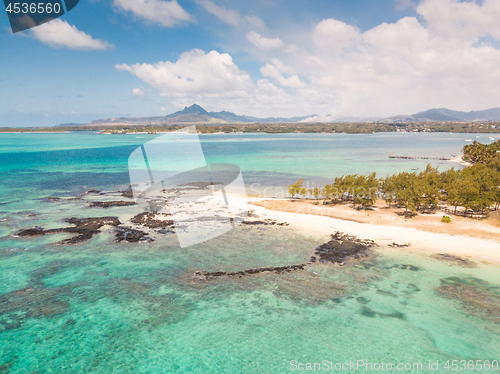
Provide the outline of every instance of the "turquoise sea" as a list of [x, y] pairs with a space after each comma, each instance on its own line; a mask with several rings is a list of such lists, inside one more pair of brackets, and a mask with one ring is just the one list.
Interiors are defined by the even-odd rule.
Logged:
[[[318, 372], [363, 373], [396, 372], [470, 373], [500, 372], [500, 268], [479, 259], [469, 266], [438, 260], [417, 249], [376, 248], [371, 259], [339, 267], [317, 263], [301, 271], [282, 274], [263, 274], [201, 282], [192, 279], [193, 271], [234, 271], [267, 266], [282, 266], [307, 262], [315, 247], [327, 241], [326, 237], [295, 232], [288, 227], [242, 225], [215, 239], [187, 248], [180, 248], [174, 234], [155, 242], [115, 243], [113, 229], [107, 226], [85, 243], [70, 245], [56, 244], [70, 235], [59, 233], [30, 238], [14, 236], [19, 230], [36, 226], [47, 228], [69, 226], [63, 220], [69, 217], [133, 216], [135, 207], [90, 208], [88, 198], [107, 200], [128, 187], [127, 158], [133, 150], [156, 135], [102, 135], [91, 133], [40, 134], [0, 134], [0, 373], [280, 373], [309, 372], [307, 362]], [[207, 162], [229, 162], [240, 166], [248, 193], [261, 192], [276, 194], [282, 186], [303, 177], [310, 186], [319, 186], [342, 174], [376, 172], [380, 177], [397, 171], [426, 168], [427, 160], [390, 160], [387, 153], [427, 156], [448, 156], [461, 153], [465, 138], [491, 143], [484, 134], [461, 134], [389, 133], [360, 135], [334, 134], [217, 134], [200, 136]], [[430, 161], [441, 170], [460, 166], [447, 161]], [[76, 197], [91, 189], [101, 189], [105, 195]]]

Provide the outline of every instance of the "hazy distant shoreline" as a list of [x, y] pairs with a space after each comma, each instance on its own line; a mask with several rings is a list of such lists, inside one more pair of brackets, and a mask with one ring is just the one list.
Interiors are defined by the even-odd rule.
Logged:
[[262, 124], [225, 124], [215, 125], [199, 123], [188, 123], [162, 126], [156, 125], [114, 126], [89, 126], [67, 127], [49, 127], [31, 128], [17, 127], [11, 128], [5, 127], [0, 129], [0, 133], [62, 133], [93, 132], [103, 134], [157, 134], [174, 131], [190, 126], [197, 126], [197, 132], [203, 134], [230, 133], [265, 133], [269, 134], [302, 133], [308, 133], [312, 134], [327, 133], [365, 134], [376, 133], [434, 133], [493, 134], [500, 134], [500, 122], [471, 123], [453, 122], [384, 123], [369, 122], [361, 123], [284, 123]]

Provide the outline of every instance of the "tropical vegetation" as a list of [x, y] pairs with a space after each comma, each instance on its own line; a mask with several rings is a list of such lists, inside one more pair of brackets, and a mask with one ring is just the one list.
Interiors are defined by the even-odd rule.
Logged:
[[317, 187], [310, 189], [305, 189], [303, 179], [287, 186], [289, 194], [294, 198], [298, 196], [313, 196], [316, 200], [323, 199], [324, 204], [352, 203], [356, 209], [366, 209], [373, 205], [378, 198], [384, 199], [388, 205], [394, 205], [405, 209], [406, 213], [411, 216], [413, 212], [430, 212], [435, 211], [440, 203], [452, 208], [451, 214], [470, 214], [479, 213], [486, 216], [491, 208], [497, 210], [500, 206], [500, 141], [485, 146], [476, 142], [464, 148], [464, 153], [469, 160], [473, 160], [475, 164], [462, 170], [451, 169], [443, 172], [429, 165], [421, 172], [409, 172], [405, 171], [382, 178], [377, 178], [375, 173], [368, 175], [359, 175], [355, 174], [338, 177], [331, 184], [327, 184], [322, 188]]

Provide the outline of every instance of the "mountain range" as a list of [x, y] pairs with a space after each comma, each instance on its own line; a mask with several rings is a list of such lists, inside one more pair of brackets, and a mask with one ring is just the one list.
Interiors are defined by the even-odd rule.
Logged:
[[468, 112], [451, 110], [444, 108], [431, 109], [426, 111], [407, 116], [402, 115], [388, 118], [383, 120], [383, 122], [393, 121], [414, 122], [436, 121], [441, 122], [441, 121], [448, 122], [479, 121], [500, 121], [500, 108], [495, 108], [479, 111], [472, 111]]
[[[318, 116], [314, 114], [305, 116], [288, 118], [278, 117], [259, 118], [250, 116], [238, 115], [228, 111], [208, 112], [196, 103], [180, 111], [164, 116], [130, 118], [124, 117], [103, 119], [91, 121], [87, 126], [123, 126], [156, 125], [187, 124], [191, 123], [204, 124], [251, 123], [295, 123], [303, 121], [306, 122], [324, 122], [317, 120]], [[432, 109], [411, 115], [400, 115], [388, 118], [370, 117], [345, 117], [329, 118], [327, 122], [386, 122], [449, 122], [478, 121], [500, 121], [500, 108], [486, 109], [488, 110], [466, 112], [450, 110], [445, 108]], [[66, 126], [73, 126], [77, 124], [60, 124], [59, 127]]]
[[[194, 123], [199, 124], [251, 123], [288, 123], [299, 122], [316, 115], [286, 118], [278, 117], [259, 118], [250, 116], [238, 115], [228, 111], [208, 112], [203, 108], [196, 104], [186, 107], [182, 110], [165, 116], [131, 118], [122, 117], [118, 118], [111, 118], [91, 121], [87, 126], [104, 126], [117, 125], [126, 126], [149, 125], [159, 125], [182, 124]], [[67, 124], [62, 124], [58, 126], [67, 126]]]

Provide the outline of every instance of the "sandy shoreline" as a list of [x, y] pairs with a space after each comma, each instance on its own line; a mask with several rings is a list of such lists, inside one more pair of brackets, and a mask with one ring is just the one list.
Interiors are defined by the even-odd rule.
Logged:
[[466, 167], [472, 166], [474, 164], [468, 161], [465, 161], [462, 156], [463, 155], [457, 155], [459, 156], [454, 157], [448, 161], [451, 162], [457, 163]]
[[410, 243], [412, 247], [400, 249], [403, 251], [428, 251], [434, 253], [445, 253], [497, 262], [500, 262], [500, 242], [496, 240], [460, 235], [432, 232], [421, 230], [411, 227], [405, 227], [358, 222], [320, 215], [299, 213], [271, 210], [261, 206], [254, 205], [266, 200], [262, 198], [242, 197], [236, 197], [236, 205], [246, 205], [249, 210], [262, 217], [289, 223], [291, 227], [303, 232], [318, 235], [330, 235], [337, 231], [341, 231], [351, 235], [355, 235], [362, 239], [371, 239], [381, 246], [386, 246], [394, 242], [399, 244]]

